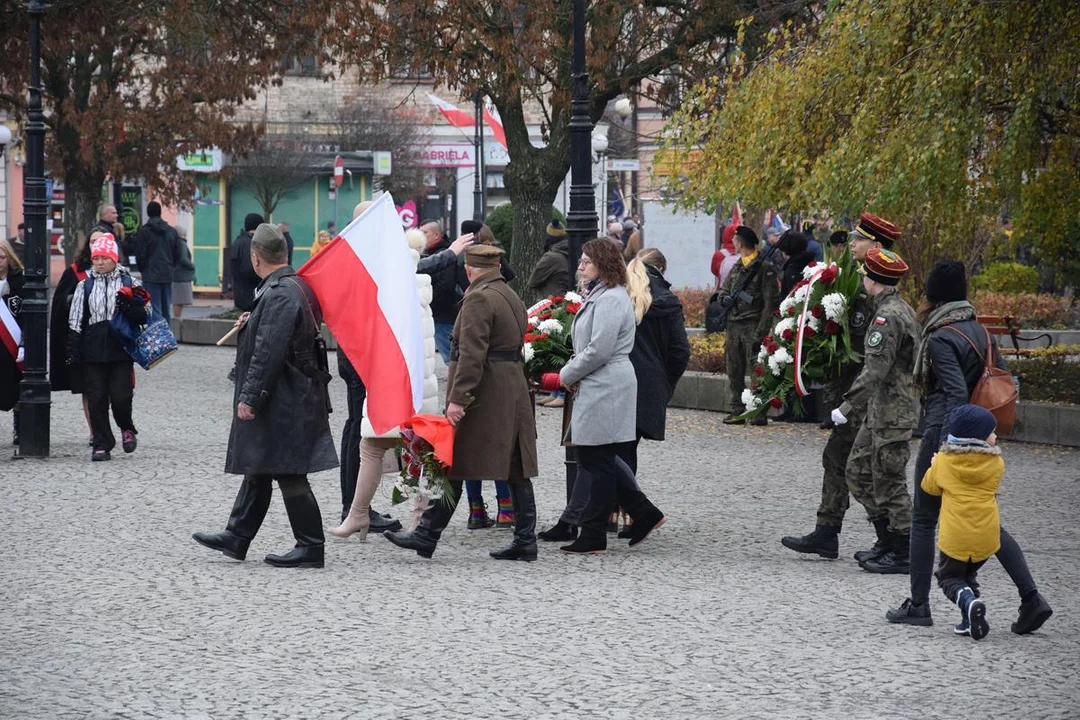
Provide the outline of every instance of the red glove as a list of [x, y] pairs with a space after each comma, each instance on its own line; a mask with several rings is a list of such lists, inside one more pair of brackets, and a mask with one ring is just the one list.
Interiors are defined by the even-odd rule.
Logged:
[[[132, 296], [139, 303], [144, 305], [151, 302], [151, 297], [148, 291], [143, 286], [135, 286], [130, 288]], [[128, 288], [122, 288], [122, 290], [130, 289]]]

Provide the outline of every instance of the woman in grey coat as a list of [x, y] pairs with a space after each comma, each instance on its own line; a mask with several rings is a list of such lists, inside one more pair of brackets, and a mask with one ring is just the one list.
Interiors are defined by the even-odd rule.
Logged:
[[644, 496], [632, 480], [626, 489], [628, 496], [620, 497], [625, 482], [626, 470], [619, 472], [617, 461], [631, 452], [636, 438], [636, 374], [629, 357], [634, 344], [636, 320], [626, 288], [627, 276], [619, 248], [605, 240], [593, 240], [584, 245], [578, 271], [585, 286], [585, 298], [572, 326], [574, 355], [560, 373], [560, 381], [564, 387], [576, 392], [570, 428], [571, 439], [578, 451], [579, 483], [586, 474], [591, 478], [590, 498], [581, 519], [581, 536], [561, 551], [574, 554], [602, 554], [606, 549], [606, 529], [608, 516], [620, 502], [629, 511], [633, 508], [635, 534], [631, 541], [634, 546], [664, 522], [664, 516]]

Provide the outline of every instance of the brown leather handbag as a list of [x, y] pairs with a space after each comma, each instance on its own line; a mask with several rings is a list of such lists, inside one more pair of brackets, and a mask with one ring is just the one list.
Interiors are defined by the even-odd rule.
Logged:
[[1016, 421], [1016, 408], [1018, 400], [1018, 391], [1011, 373], [996, 366], [994, 348], [989, 331], [984, 327], [987, 351], [985, 357], [966, 334], [950, 326], [946, 326], [947, 329], [963, 337], [969, 343], [976, 354], [984, 363], [984, 371], [971, 393], [970, 402], [988, 410], [994, 415], [997, 421], [997, 434], [1004, 436], [1011, 434]]

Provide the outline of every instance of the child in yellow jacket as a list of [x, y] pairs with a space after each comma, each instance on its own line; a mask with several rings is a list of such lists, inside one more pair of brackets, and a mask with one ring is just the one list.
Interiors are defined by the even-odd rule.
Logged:
[[954, 629], [955, 633], [980, 640], [988, 634], [989, 626], [985, 618], [985, 605], [980, 598], [977, 572], [1000, 547], [1000, 523], [996, 496], [1004, 471], [1004, 462], [996, 442], [996, 419], [988, 410], [971, 404], [955, 407], [950, 416], [950, 434], [922, 479], [922, 489], [929, 494], [942, 496], [938, 546], [941, 552], [937, 577], [944, 594], [961, 609], [962, 621]]

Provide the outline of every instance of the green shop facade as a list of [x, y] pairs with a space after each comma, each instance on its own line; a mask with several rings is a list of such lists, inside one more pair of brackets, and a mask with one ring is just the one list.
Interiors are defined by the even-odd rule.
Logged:
[[[226, 160], [218, 149], [181, 157], [181, 170], [199, 173], [197, 194], [191, 213], [177, 220], [186, 227], [196, 270], [193, 290], [203, 292], [220, 292], [225, 285], [228, 273], [227, 259], [229, 244], [243, 229], [244, 218], [250, 213], [264, 214], [248, 184], [228, 177]], [[294, 243], [293, 266], [299, 267], [308, 260], [318, 231], [326, 229], [329, 222], [334, 221], [339, 231], [352, 220], [352, 210], [358, 202], [372, 199], [373, 153], [341, 153], [345, 171], [341, 187], [335, 187], [333, 171], [336, 154], [319, 154], [312, 166], [310, 175], [284, 191], [268, 222], [288, 223]]]

